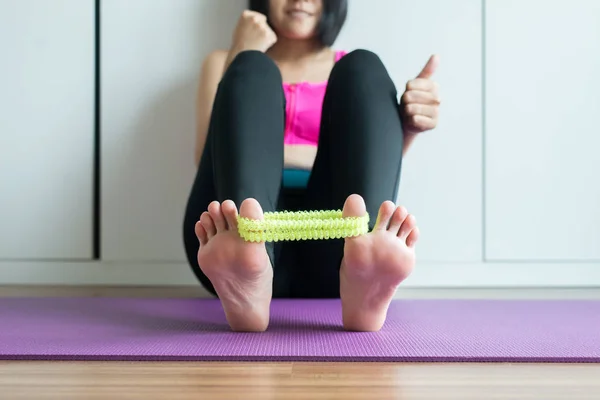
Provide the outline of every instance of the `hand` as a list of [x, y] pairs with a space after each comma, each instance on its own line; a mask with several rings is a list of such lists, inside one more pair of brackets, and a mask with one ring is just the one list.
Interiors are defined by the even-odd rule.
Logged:
[[433, 129], [437, 126], [440, 101], [438, 91], [438, 84], [434, 81], [431, 78], [437, 68], [439, 61], [439, 57], [433, 55], [416, 78], [407, 83], [405, 93], [401, 96], [400, 109], [403, 125], [404, 135], [415, 135], [422, 132]]
[[266, 15], [253, 11], [245, 10], [242, 14], [239, 20], [234, 33], [232, 48], [237, 52], [249, 50], [256, 50], [266, 52], [277, 40], [276, 33], [268, 26]]

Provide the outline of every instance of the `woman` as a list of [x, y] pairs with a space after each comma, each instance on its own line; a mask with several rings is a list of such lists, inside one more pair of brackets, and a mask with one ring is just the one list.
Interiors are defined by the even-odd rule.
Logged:
[[[414, 249], [419, 233], [414, 217], [393, 202], [396, 197], [403, 155], [417, 134], [436, 127], [439, 101], [435, 82], [428, 80], [438, 60], [433, 56], [417, 79], [410, 82], [398, 105], [396, 89], [380, 59], [370, 51], [358, 50], [346, 54], [331, 48], [346, 19], [347, 0], [250, 0], [249, 8], [240, 18], [229, 50], [212, 52], [204, 61], [200, 78], [197, 110], [198, 120], [196, 159], [199, 167], [190, 195], [184, 223], [184, 238], [188, 260], [201, 283], [221, 300], [228, 322], [234, 331], [263, 331], [268, 328], [270, 301], [274, 297], [317, 298], [341, 297], [344, 327], [349, 330], [376, 331], [383, 326], [389, 305], [398, 286], [412, 271], [415, 261]], [[344, 240], [262, 243], [244, 242], [237, 232], [238, 205], [240, 216], [261, 220], [264, 211], [343, 209], [343, 216], [371, 216], [370, 233]]]

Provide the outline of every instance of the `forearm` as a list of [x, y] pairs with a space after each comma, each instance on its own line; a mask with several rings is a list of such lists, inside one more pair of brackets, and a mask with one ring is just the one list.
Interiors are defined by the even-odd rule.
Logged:
[[305, 170], [310, 170], [312, 169], [317, 152], [317, 147], [308, 145], [284, 145], [284, 164], [286, 168], [300, 169]]
[[235, 44], [234, 44], [229, 48], [228, 52], [224, 65], [223, 70], [223, 74], [226, 72], [230, 65], [237, 56], [241, 53], [245, 51], [251, 50], [262, 51], [254, 48], [248, 48]]
[[227, 69], [231, 63], [232, 63], [235, 58], [241, 51], [241, 50], [235, 47], [233, 47], [229, 49], [226, 60], [225, 61], [223, 69], [223, 75]]

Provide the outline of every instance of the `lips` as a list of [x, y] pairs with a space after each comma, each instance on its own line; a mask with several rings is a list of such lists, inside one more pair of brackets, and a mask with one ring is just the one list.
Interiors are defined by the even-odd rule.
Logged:
[[304, 10], [296, 9], [291, 10], [287, 11], [287, 14], [293, 17], [308, 17], [312, 16], [312, 14]]

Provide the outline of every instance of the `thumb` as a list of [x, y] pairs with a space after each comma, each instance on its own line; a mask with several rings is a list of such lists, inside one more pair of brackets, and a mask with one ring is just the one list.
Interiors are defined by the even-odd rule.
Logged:
[[417, 77], [418, 78], [422, 78], [427, 79], [432, 77], [436, 70], [438, 66], [439, 62], [439, 56], [436, 55], [432, 55], [429, 59], [427, 63]]

